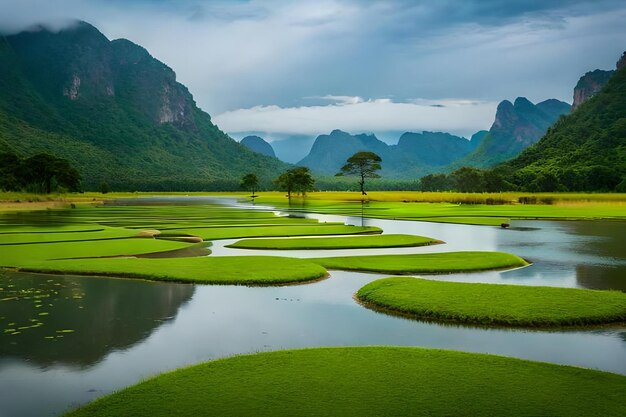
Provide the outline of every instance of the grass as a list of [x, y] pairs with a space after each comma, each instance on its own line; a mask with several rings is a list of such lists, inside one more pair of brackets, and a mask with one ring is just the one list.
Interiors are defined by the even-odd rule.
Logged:
[[490, 355], [431, 349], [403, 347], [348, 347], [280, 351], [233, 357], [209, 362], [163, 374], [100, 399], [82, 408], [66, 414], [67, 417], [100, 416], [269, 416], [273, 417], [288, 416], [422, 416], [426, 415], [511, 416], [545, 415], [556, 416], [626, 416], [626, 403], [622, 400], [626, 387], [626, 377], [609, 373]]
[[430, 273], [434, 274], [478, 271], [504, 269], [519, 267], [529, 265], [526, 261], [521, 258], [511, 254], [500, 252], [455, 252], [399, 255], [381, 255], [311, 258], [309, 260], [329, 269], [398, 274], [421, 273]]
[[65, 260], [42, 262], [34, 262], [19, 268], [20, 271], [105, 276], [164, 281], [225, 285], [278, 285], [300, 283], [321, 279], [327, 275], [327, 271], [321, 266], [302, 259], [265, 256], [243, 256], [241, 257], [202, 257], [180, 258], [124, 258]]
[[248, 239], [238, 241], [226, 247], [249, 249], [301, 250], [306, 249], [340, 249], [363, 248], [382, 248], [423, 246], [442, 242], [435, 239], [420, 236], [396, 234], [391, 234], [387, 235], [366, 236], [350, 237], [316, 238], [263, 239]]
[[487, 325], [535, 327], [596, 325], [618, 322], [626, 322], [626, 294], [618, 291], [602, 291], [582, 289], [545, 287], [532, 287], [512, 285], [444, 282], [407, 277], [393, 277], [374, 281], [359, 289], [356, 298], [367, 306], [393, 314], [408, 315], [418, 319]]
[[[403, 220], [412, 220], [498, 226], [516, 219], [609, 220], [626, 220], [626, 194], [556, 193], [531, 194], [525, 193], [431, 193], [409, 192], [369, 192], [363, 208], [364, 217]], [[305, 200], [292, 199], [292, 205], [288, 204], [286, 200], [275, 193], [262, 193], [257, 202], [290, 209], [292, 211], [304, 211], [355, 216], [361, 216], [360, 193], [334, 192], [310, 193]], [[537, 204], [518, 204], [520, 198], [526, 198], [532, 201], [537, 201]]]
[[291, 225], [287, 226], [277, 225], [215, 227], [206, 228], [198, 227], [178, 229], [175, 232], [198, 235], [205, 240], [227, 239], [253, 237], [278, 237], [301, 236], [326, 235], [365, 234], [382, 233], [381, 229], [377, 227], [370, 227], [352, 226], [340, 224], [322, 224], [311, 225]]

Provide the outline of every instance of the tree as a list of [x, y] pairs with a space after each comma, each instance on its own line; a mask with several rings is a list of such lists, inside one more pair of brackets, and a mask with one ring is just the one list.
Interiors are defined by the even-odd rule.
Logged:
[[460, 192], [480, 192], [484, 190], [483, 174], [481, 170], [470, 167], [462, 167], [450, 174], [450, 178], [452, 181], [456, 190]]
[[420, 187], [421, 191], [428, 192], [428, 191], [433, 192], [443, 191], [447, 191], [451, 189], [451, 182], [449, 178], [446, 174], [430, 174], [425, 176], [420, 179]]
[[66, 160], [46, 153], [40, 153], [28, 158], [24, 160], [23, 164], [24, 168], [24, 182], [28, 185], [34, 186], [40, 191], [46, 193], [50, 193], [58, 187], [63, 187], [71, 191], [79, 191], [81, 177], [77, 170]]
[[252, 192], [252, 198], [255, 198], [255, 192], [258, 188], [259, 182], [258, 177], [253, 173], [249, 173], [245, 175], [242, 178], [240, 185], [241, 188], [248, 190]]
[[101, 193], [103, 194], [107, 194], [110, 190], [110, 188], [109, 184], [105, 181], [103, 180], [100, 184], [99, 188]]
[[287, 197], [291, 200], [291, 193], [294, 192], [299, 193], [305, 196], [307, 191], [312, 191], [315, 180], [311, 176], [309, 168], [305, 167], [296, 167], [286, 171], [273, 181], [281, 189], [287, 192]]
[[382, 159], [375, 153], [367, 151], [362, 151], [356, 153], [347, 159], [346, 164], [341, 169], [341, 171], [335, 176], [351, 175], [355, 175], [359, 177], [359, 185], [362, 195], [368, 195], [365, 191], [365, 178], [377, 178], [381, 177], [375, 172], [381, 169], [381, 164]]

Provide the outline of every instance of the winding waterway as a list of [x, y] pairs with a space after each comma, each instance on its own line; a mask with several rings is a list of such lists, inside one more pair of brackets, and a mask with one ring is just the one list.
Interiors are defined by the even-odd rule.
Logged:
[[[386, 275], [331, 271], [331, 278], [316, 283], [279, 287], [212, 286], [146, 282], [129, 280], [0, 272], [0, 284], [49, 291], [49, 299], [60, 322], [73, 332], [47, 345], [27, 339], [0, 337], [0, 416], [51, 416], [157, 373], [206, 360], [242, 353], [311, 346], [388, 345], [420, 346], [490, 353], [604, 370], [626, 375], [626, 326], [618, 326], [581, 330], [537, 331], [448, 325], [422, 322], [384, 315], [361, 307], [352, 298], [356, 290], [368, 282]], [[212, 256], [251, 255], [256, 254], [304, 257], [372, 253], [412, 253], [461, 250], [499, 250], [514, 253], [533, 262], [531, 266], [510, 271], [429, 276], [433, 279], [469, 282], [482, 282], [626, 290], [626, 222], [585, 222], [519, 221], [506, 230], [493, 227], [367, 219], [367, 224], [382, 227], [385, 233], [409, 233], [441, 239], [447, 244], [417, 248], [322, 251], [255, 251], [225, 248], [230, 241], [214, 241]], [[309, 214], [322, 220], [360, 224], [361, 219]], [[0, 310], [0, 316], [19, 315], [19, 311]], [[224, 204], [239, 206], [234, 200], [223, 199]], [[186, 202], [182, 199], [167, 199], [173, 203]]]

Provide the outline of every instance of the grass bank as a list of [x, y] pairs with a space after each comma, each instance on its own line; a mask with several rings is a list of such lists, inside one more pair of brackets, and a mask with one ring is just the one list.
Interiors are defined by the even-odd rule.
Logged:
[[355, 297], [365, 305], [392, 314], [408, 315], [419, 319], [487, 325], [534, 327], [576, 326], [606, 324], [617, 322], [626, 322], [626, 294], [616, 291], [601, 291], [581, 289], [490, 284], [444, 282], [406, 277], [396, 277], [376, 280], [359, 289]]
[[292, 250], [341, 249], [368, 248], [414, 247], [434, 244], [442, 242], [432, 238], [412, 235], [391, 234], [384, 235], [349, 237], [315, 238], [262, 239], [244, 239], [227, 246], [232, 248], [255, 249]]
[[397, 274], [428, 273], [436, 274], [441, 273], [450, 273], [505, 269], [525, 266], [529, 263], [517, 256], [502, 252], [491, 252], [470, 251], [466, 252], [455, 252], [401, 255], [382, 255], [312, 258], [307, 259], [329, 269]]
[[404, 416], [443, 415], [508, 416], [546, 415], [555, 416], [618, 416], [626, 414], [626, 403], [622, 400], [626, 387], [626, 377], [609, 373], [498, 356], [419, 348], [395, 347], [351, 347], [347, 348], [322, 348], [261, 353], [218, 360], [166, 373], [98, 400], [78, 410], [68, 413], [66, 417], [191, 415], [196, 416], [360, 416]]
[[19, 267], [18, 270], [29, 272], [39, 272], [78, 275], [89, 275], [144, 279], [149, 280], [224, 285], [280, 285], [309, 282], [326, 277], [327, 272], [323, 267], [305, 260], [294, 258], [263, 256], [243, 256], [239, 257], [144, 258], [121, 258], [65, 260], [39, 262]]

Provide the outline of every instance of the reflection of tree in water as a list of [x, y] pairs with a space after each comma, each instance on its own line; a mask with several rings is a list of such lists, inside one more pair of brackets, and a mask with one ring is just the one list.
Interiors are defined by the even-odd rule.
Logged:
[[590, 289], [599, 289], [606, 290], [611, 289], [626, 292], [626, 265], [618, 266], [596, 265], [578, 265], [576, 268], [576, 279], [579, 286]]
[[620, 336], [625, 343], [626, 341], [626, 332], [622, 332], [621, 331]]
[[0, 357], [12, 357], [24, 359], [42, 366], [47, 366], [58, 363], [83, 367], [96, 364], [112, 351], [126, 349], [145, 339], [163, 323], [175, 317], [180, 306], [191, 299], [194, 292], [194, 285], [157, 283], [116, 279], [8, 273], [0, 274]]

